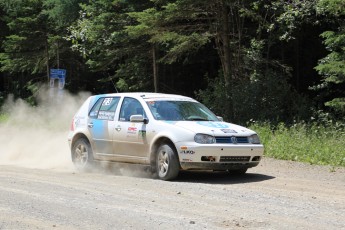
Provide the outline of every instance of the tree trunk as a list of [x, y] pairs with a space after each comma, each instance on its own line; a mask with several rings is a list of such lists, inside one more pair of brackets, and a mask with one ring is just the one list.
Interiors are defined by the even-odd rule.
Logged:
[[229, 19], [228, 17], [229, 9], [227, 5], [224, 0], [221, 1], [220, 12], [221, 32], [220, 34], [221, 42], [222, 47], [221, 47], [223, 55], [222, 60], [221, 60], [223, 64], [223, 70], [225, 85], [228, 87], [230, 84], [231, 76], [230, 72], [231, 68], [230, 49], [230, 41], [229, 37], [230, 33], [229, 28]]
[[152, 47], [152, 53], [153, 57], [152, 55], [153, 61], [153, 73], [154, 87], [154, 91], [157, 92], [159, 91], [159, 87], [158, 74], [158, 68], [156, 56], [156, 48], [154, 44]]
[[46, 65], [47, 77], [47, 81], [49, 85], [50, 80], [50, 76], [49, 63], [49, 59], [48, 44], [48, 38], [46, 38], [45, 50], [46, 56]]
[[57, 62], [57, 69], [60, 69], [59, 54], [59, 43], [57, 40], [56, 44], [56, 48]]
[[229, 10], [229, 6], [227, 5], [225, 0], [221, 0], [220, 3], [218, 12], [219, 30], [217, 37], [218, 42], [218, 46], [222, 67], [224, 77], [225, 87], [225, 109], [224, 113], [226, 114], [226, 119], [233, 120], [234, 116], [233, 109], [233, 99], [231, 87], [232, 86], [231, 69], [231, 61], [230, 38], [230, 33]]

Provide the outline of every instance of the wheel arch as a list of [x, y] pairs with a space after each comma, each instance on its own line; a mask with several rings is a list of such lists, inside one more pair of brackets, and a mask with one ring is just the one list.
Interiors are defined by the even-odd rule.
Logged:
[[91, 143], [88, 137], [83, 133], [78, 133], [74, 135], [71, 142], [71, 152], [72, 150], [72, 149], [76, 141], [82, 138], [89, 142], [90, 146], [91, 144]]
[[[163, 137], [159, 137], [157, 140], [156, 139], [152, 145], [151, 149], [150, 158], [150, 163], [151, 167], [155, 168], [156, 158], [157, 151], [159, 147], [163, 144], [167, 144], [171, 146], [174, 150], [179, 163], [180, 165], [179, 156], [176, 147], [172, 140], [167, 137], [161, 136]], [[180, 167], [181, 169], [181, 166]]]

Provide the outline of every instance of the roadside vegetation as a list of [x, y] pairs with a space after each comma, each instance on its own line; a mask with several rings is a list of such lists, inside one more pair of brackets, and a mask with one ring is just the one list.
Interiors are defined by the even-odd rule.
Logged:
[[319, 124], [315, 122], [310, 124], [307, 124], [303, 122], [293, 124], [290, 127], [283, 123], [273, 126], [268, 123], [257, 123], [253, 122], [249, 127], [259, 133], [261, 140], [265, 147], [265, 156], [286, 160], [305, 162], [318, 165], [329, 165], [335, 167], [340, 166], [345, 167], [345, 129], [344, 125], [339, 123], [331, 124]]
[[6, 122], [8, 119], [8, 115], [6, 114], [4, 114], [0, 113], [0, 124]]

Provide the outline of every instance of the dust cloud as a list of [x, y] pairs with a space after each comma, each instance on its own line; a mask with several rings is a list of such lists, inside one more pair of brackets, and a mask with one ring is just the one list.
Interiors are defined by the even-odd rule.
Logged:
[[65, 171], [74, 170], [67, 140], [67, 136], [72, 120], [73, 116], [86, 98], [91, 94], [87, 93], [82, 93], [72, 96], [65, 89], [63, 93], [54, 89], [48, 89], [44, 89], [40, 90], [37, 96], [38, 105], [33, 107], [21, 99], [13, 100], [13, 97], [9, 97], [4, 105], [1, 109], [2, 112], [9, 115], [5, 122], [0, 122], [0, 165], [13, 165], [23, 167], [43, 169], [52, 169]]
[[[46, 89], [46, 87], [38, 93], [37, 97], [38, 105], [33, 107], [21, 99], [13, 100], [13, 97], [9, 97], [4, 105], [1, 109], [1, 112], [8, 115], [8, 119], [4, 122], [0, 122], [0, 165], [11, 165], [21, 167], [40, 169], [47, 169], [59, 171], [76, 171], [72, 162], [70, 150], [67, 139], [73, 117], [80, 107], [90, 94], [85, 92], [76, 95], [72, 95], [65, 90], [63, 94], [55, 89]], [[151, 174], [149, 170], [140, 166], [126, 164], [105, 162], [99, 162], [91, 171], [95, 173], [101, 173], [112, 174], [135, 177], [150, 177]]]

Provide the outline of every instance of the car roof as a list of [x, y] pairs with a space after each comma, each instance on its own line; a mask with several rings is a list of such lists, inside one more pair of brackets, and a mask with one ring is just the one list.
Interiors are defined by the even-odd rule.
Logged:
[[113, 93], [109, 94], [93, 95], [98, 97], [101, 96], [107, 96], [105, 97], [114, 96], [123, 96], [140, 97], [144, 99], [144, 100], [148, 100], [152, 99], [157, 100], [180, 100], [197, 101], [193, 99], [192, 98], [180, 95], [172, 94], [157, 93], [147, 92], [129, 92], [125, 93]]

